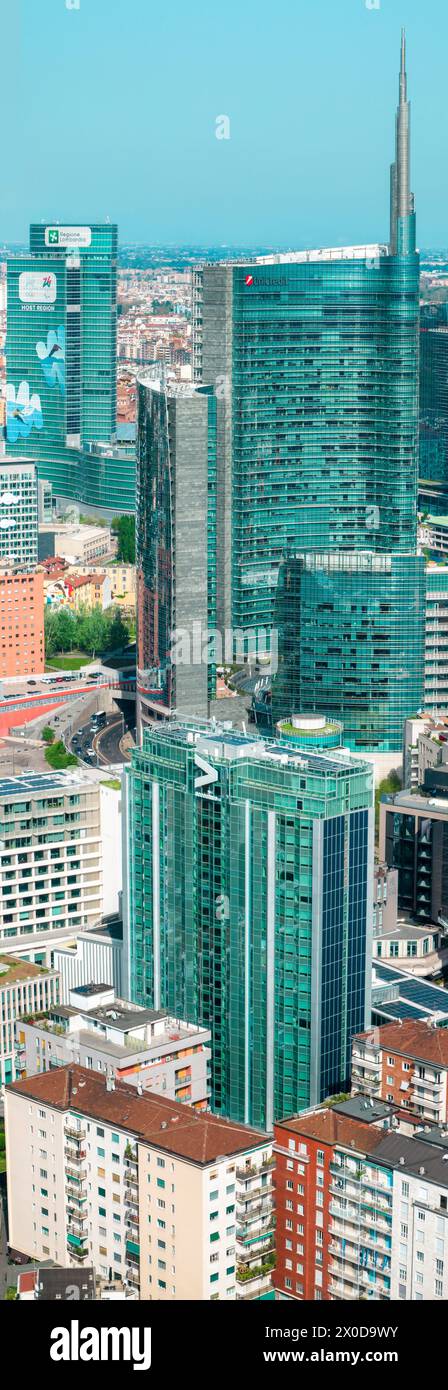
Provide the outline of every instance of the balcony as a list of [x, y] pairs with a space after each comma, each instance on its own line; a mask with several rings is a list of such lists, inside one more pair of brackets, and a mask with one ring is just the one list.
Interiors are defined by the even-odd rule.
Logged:
[[246, 1181], [263, 1173], [268, 1171], [275, 1166], [275, 1156], [273, 1155], [258, 1165], [254, 1165], [241, 1168], [236, 1167], [236, 1178], [240, 1181]]
[[275, 1251], [275, 1243], [274, 1232], [271, 1237], [264, 1240], [261, 1236], [259, 1241], [255, 1240], [251, 1242], [250, 1246], [245, 1247], [237, 1242], [236, 1250], [238, 1262], [246, 1263], [257, 1258], [261, 1261]]
[[68, 1121], [64, 1125], [64, 1134], [69, 1138], [78, 1142], [86, 1139], [86, 1129], [82, 1127], [77, 1127], [74, 1122]]

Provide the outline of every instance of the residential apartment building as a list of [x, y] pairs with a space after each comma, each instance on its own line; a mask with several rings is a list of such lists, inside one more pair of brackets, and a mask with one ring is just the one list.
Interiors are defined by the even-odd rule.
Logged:
[[7, 455], [0, 458], [0, 570], [12, 567], [30, 570], [37, 564], [38, 552], [38, 485], [36, 464], [29, 459], [11, 458]]
[[81, 771], [74, 769], [60, 772], [28, 773], [0, 780], [0, 882], [1, 886], [0, 941], [28, 947], [39, 944], [39, 933], [91, 926], [102, 916], [102, 855], [100, 809], [100, 788]]
[[135, 750], [124, 777], [124, 839], [126, 858], [123, 895], [125, 994], [139, 1003], [200, 1024], [212, 1032], [212, 1109], [237, 1121], [271, 1129], [274, 1119], [347, 1086], [353, 1032], [359, 1031], [358, 1019], [370, 1021], [372, 887], [373, 873], [373, 785], [371, 768], [343, 753], [305, 753], [283, 741], [269, 743], [214, 721], [210, 723], [154, 724], [144, 731], [143, 747]]
[[15, 1028], [24, 1017], [34, 1013], [41, 1014], [58, 1003], [59, 993], [59, 977], [56, 970], [47, 970], [33, 964], [8, 956], [0, 955], [0, 1093], [3, 1087], [19, 1077], [20, 1069], [18, 1062]]
[[190, 1105], [195, 1109], [207, 1109], [210, 1098], [210, 1033], [206, 1030], [117, 998], [112, 989], [96, 982], [75, 987], [70, 993], [68, 1005], [54, 1005], [43, 1018], [29, 1018], [20, 1027], [17, 1036], [21, 1076], [30, 1076], [73, 1062], [135, 1086]]
[[399, 1117], [380, 1104], [371, 1106], [360, 1096], [355, 1103], [351, 1101], [287, 1119], [275, 1126], [277, 1236], [277, 1263], [274, 1278], [279, 1295], [301, 1300], [352, 1301], [371, 1299], [378, 1301], [431, 1299], [445, 1301], [448, 1295], [448, 1134], [436, 1128], [412, 1135], [402, 1132]]
[[424, 783], [426, 770], [444, 766], [448, 761], [448, 718], [443, 714], [431, 714], [429, 710], [416, 718], [407, 718], [404, 723], [403, 746], [403, 787], [407, 790], [418, 790]]
[[273, 1259], [273, 1165], [271, 1141], [261, 1133], [149, 1093], [140, 1095], [128, 1087], [73, 1064], [14, 1084], [5, 1092], [5, 1112], [10, 1246], [40, 1261], [46, 1259], [77, 1266], [92, 1265], [100, 1277], [120, 1280], [146, 1300], [233, 1300], [258, 1296], [270, 1288]]
[[411, 972], [417, 978], [441, 978], [448, 964], [448, 940], [445, 930], [436, 929], [429, 923], [425, 925], [418, 925], [402, 917], [394, 926], [385, 926], [378, 928], [373, 937], [373, 959], [400, 963], [401, 967]]
[[45, 668], [44, 625], [44, 602], [43, 575], [37, 571], [27, 573], [17, 570], [0, 572], [0, 678], [11, 678], [27, 675], [41, 675]]
[[425, 637], [425, 682], [424, 703], [426, 709], [442, 714], [448, 714], [448, 564], [427, 564], [426, 571], [426, 614]]
[[448, 1029], [438, 1027], [434, 1021], [426, 1022], [405, 1019], [360, 1034], [354, 1038], [352, 1048], [352, 1089], [354, 1093], [361, 1091], [399, 1105], [404, 1109], [411, 1111], [428, 1123], [444, 1126], [448, 1123]]

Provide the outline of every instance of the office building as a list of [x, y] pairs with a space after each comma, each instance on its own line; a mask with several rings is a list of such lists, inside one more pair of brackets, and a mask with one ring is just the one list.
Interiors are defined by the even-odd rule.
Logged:
[[212, 1041], [212, 1109], [232, 1119], [270, 1129], [275, 1118], [344, 1088], [349, 1073], [350, 1041], [358, 1017], [370, 1019], [371, 935], [373, 858], [372, 773], [363, 763], [341, 754], [303, 754], [284, 742], [268, 743], [235, 731], [230, 724], [174, 724], [145, 729], [142, 748], [134, 751], [124, 782], [126, 864], [123, 905], [126, 994], [144, 1006], [164, 1010], [210, 1029]]
[[210, 1089], [210, 1033], [205, 1030], [116, 998], [113, 989], [102, 984], [90, 983], [71, 989], [68, 1005], [56, 1005], [47, 1011], [45, 1019], [28, 1017], [17, 1032], [21, 1076], [29, 1076], [74, 1062], [107, 1076], [112, 1075], [119, 1081], [190, 1105], [195, 1109], [208, 1109]]
[[405, 791], [383, 796], [380, 803], [379, 856], [389, 867], [398, 869], [398, 909], [410, 914], [418, 921], [448, 924], [448, 784], [443, 794], [438, 796], [428, 788], [418, 792]]
[[11, 459], [7, 456], [0, 456], [0, 570], [11, 568], [30, 570], [37, 564], [38, 554], [38, 496], [37, 471], [34, 463], [26, 459]]
[[[342, 719], [348, 746], [388, 753], [401, 748], [400, 714], [422, 700], [424, 615], [422, 563], [416, 556], [418, 429], [418, 358], [419, 260], [415, 248], [415, 218], [409, 168], [409, 120], [403, 35], [396, 133], [396, 158], [392, 173], [390, 244], [343, 247], [266, 256], [242, 265], [207, 264], [193, 273], [194, 379], [214, 384], [217, 398], [217, 628], [233, 627], [248, 633], [254, 654], [261, 639], [268, 649], [277, 627], [276, 590], [279, 568], [284, 556], [302, 556], [307, 578], [303, 612], [293, 615], [298, 632], [308, 627], [309, 663], [331, 687], [333, 698], [330, 706], [308, 678], [299, 701], [285, 693], [274, 719], [312, 711]], [[333, 686], [333, 668], [340, 665], [340, 630], [359, 603], [351, 633], [350, 674], [361, 687], [359, 708], [348, 685]], [[386, 671], [382, 653], [372, 681], [365, 672], [365, 643], [369, 628], [379, 651], [382, 639], [389, 650]], [[324, 635], [311, 625], [311, 603], [327, 601], [333, 616]], [[404, 660], [399, 648], [398, 629], [413, 635]], [[303, 653], [294, 663], [303, 670]], [[397, 680], [401, 691], [394, 709]]]
[[39, 527], [39, 559], [43, 560], [50, 557], [58, 557], [66, 560], [71, 564], [95, 564], [100, 560], [109, 560], [114, 556], [116, 549], [116, 541], [108, 527], [88, 525], [61, 524], [53, 523]]
[[93, 1265], [98, 1276], [135, 1288], [142, 1300], [233, 1300], [258, 1296], [270, 1289], [273, 1252], [272, 1144], [265, 1135], [158, 1096], [143, 1095], [74, 1064], [17, 1083], [5, 1092], [5, 1117], [8, 1187], [9, 1239], [12, 1247], [38, 1260], [51, 1259], [76, 1266]]
[[116, 445], [117, 226], [105, 223], [86, 226], [30, 225], [30, 252], [9, 257], [8, 263], [6, 438], [10, 452], [29, 447], [42, 475], [51, 483], [55, 497], [83, 502], [108, 512], [134, 510], [133, 452]]
[[329, 719], [335, 716], [343, 722], [344, 741], [351, 749], [383, 755], [401, 753], [404, 721], [410, 710], [421, 707], [424, 681], [425, 569], [423, 557], [409, 554], [379, 555], [368, 551], [348, 554], [304, 554], [285, 558], [280, 567], [276, 608], [279, 652], [278, 671], [273, 681], [272, 714], [274, 723], [297, 711], [317, 711]]
[[91, 926], [100, 918], [102, 907], [102, 855], [99, 787], [84, 772], [74, 769], [66, 772], [28, 773], [0, 780], [0, 863], [1, 885], [0, 941], [23, 947], [39, 946], [39, 934], [57, 930]]
[[432, 511], [434, 507], [441, 513], [447, 510], [448, 494], [448, 324], [446, 304], [424, 305], [421, 312], [420, 343], [420, 481], [419, 485], [420, 505], [427, 511]]
[[209, 631], [216, 627], [215, 487], [216, 483], [216, 401], [208, 388], [153, 379], [147, 374], [140, 378], [138, 391], [137, 538], [137, 597], [139, 721], [146, 724], [154, 715], [154, 705], [177, 711], [180, 717], [207, 717], [209, 697], [214, 694], [216, 656], [209, 649]]
[[43, 575], [37, 571], [5, 570], [0, 573], [0, 678], [15, 678], [42, 674], [45, 669], [44, 624], [44, 598]]
[[0, 1094], [4, 1085], [16, 1080], [20, 1074], [17, 1055], [16, 1036], [15, 1029], [22, 1019], [32, 1013], [40, 1014], [57, 1004], [59, 996], [59, 978], [56, 970], [45, 970], [38, 966], [9, 956], [0, 955]]
[[448, 1293], [448, 1272], [445, 1254], [448, 1234], [447, 1132], [436, 1127], [409, 1134], [392, 1106], [358, 1096], [354, 1100], [287, 1119], [275, 1126], [277, 1245], [274, 1282], [280, 1296], [301, 1300], [346, 1301], [446, 1300]]
[[448, 1122], [448, 1032], [446, 1028], [438, 1028], [433, 1022], [417, 1021], [404, 1018], [358, 1035], [352, 1041], [352, 1089], [354, 1093], [361, 1091], [376, 1098], [388, 1101], [412, 1112], [427, 1123], [439, 1125], [443, 1128]]

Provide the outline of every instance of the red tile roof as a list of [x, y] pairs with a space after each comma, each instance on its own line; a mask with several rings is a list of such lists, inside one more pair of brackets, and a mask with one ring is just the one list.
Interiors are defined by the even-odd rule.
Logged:
[[113, 1124], [127, 1131], [137, 1139], [197, 1164], [205, 1165], [215, 1162], [218, 1158], [229, 1157], [268, 1143], [266, 1136], [259, 1132], [202, 1111], [198, 1112], [185, 1105], [147, 1092], [141, 1095], [127, 1084], [116, 1082], [114, 1090], [107, 1091], [105, 1077], [77, 1065], [69, 1065], [10, 1084], [6, 1089], [14, 1094], [35, 1100], [60, 1111], [72, 1111], [98, 1121]]
[[382, 1050], [386, 1050], [448, 1068], [448, 1029], [438, 1027], [421, 1020], [404, 1020], [400, 1022], [385, 1024], [374, 1030], [371, 1029], [357, 1035], [355, 1040], [379, 1046]]
[[373, 1152], [385, 1136], [381, 1128], [351, 1118], [336, 1112], [332, 1107], [328, 1106], [307, 1115], [300, 1115], [281, 1121], [275, 1126], [275, 1130], [285, 1130], [304, 1138], [309, 1138], [331, 1146], [340, 1145], [367, 1153]]

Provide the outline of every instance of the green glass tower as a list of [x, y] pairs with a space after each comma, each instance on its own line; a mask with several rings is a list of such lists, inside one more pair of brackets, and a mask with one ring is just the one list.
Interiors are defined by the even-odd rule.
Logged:
[[371, 927], [370, 886], [373, 869], [372, 769], [342, 753], [304, 754], [297, 746], [251, 738], [225, 725], [175, 723], [148, 727], [125, 775], [125, 841], [127, 848], [124, 896], [125, 949], [129, 995], [139, 1003], [208, 1025], [212, 1033], [212, 1108], [231, 1118], [270, 1129], [274, 1119], [320, 1101], [328, 1094], [345, 1088], [349, 1074], [351, 1037], [370, 1019]]
[[[375, 555], [392, 559], [356, 596], [350, 639], [351, 674], [364, 688], [366, 699], [359, 728], [339, 680], [330, 714], [343, 721], [350, 745], [386, 752], [402, 748], [397, 709], [418, 706], [422, 699], [424, 604], [419, 601], [422, 590], [421, 563], [416, 554], [418, 455], [419, 260], [416, 250], [413, 195], [410, 190], [410, 121], [403, 33], [396, 126], [396, 156], [391, 173], [391, 221], [389, 245], [353, 246], [267, 256], [243, 266], [206, 265], [195, 273], [193, 325], [195, 374], [215, 385], [217, 400], [217, 623], [253, 632], [278, 634], [282, 687], [274, 685], [273, 718], [319, 709], [317, 684], [308, 681], [298, 708], [295, 704], [296, 687], [286, 688], [285, 654], [281, 650], [282, 631], [297, 638], [296, 666], [303, 665], [300, 634], [306, 629], [309, 665], [333, 672], [346, 611], [353, 602], [353, 566], [342, 563], [346, 555], [371, 555], [370, 571], [373, 576]], [[392, 663], [387, 684], [401, 681], [401, 700], [376, 699], [375, 682], [365, 682], [365, 625], [376, 628], [375, 648], [380, 644], [380, 626]], [[331, 574], [333, 615], [328, 631], [331, 649], [308, 604], [328, 582], [330, 556], [341, 557]], [[295, 611], [281, 569], [294, 557], [313, 560], [322, 580], [294, 585]], [[397, 630], [404, 617], [416, 653], [405, 662]]]
[[32, 224], [30, 230], [30, 253], [9, 258], [8, 271], [6, 440], [9, 451], [30, 452], [57, 495], [111, 511], [132, 510], [134, 505], [133, 450], [118, 448], [116, 440], [117, 226], [110, 224], [71, 226]]

